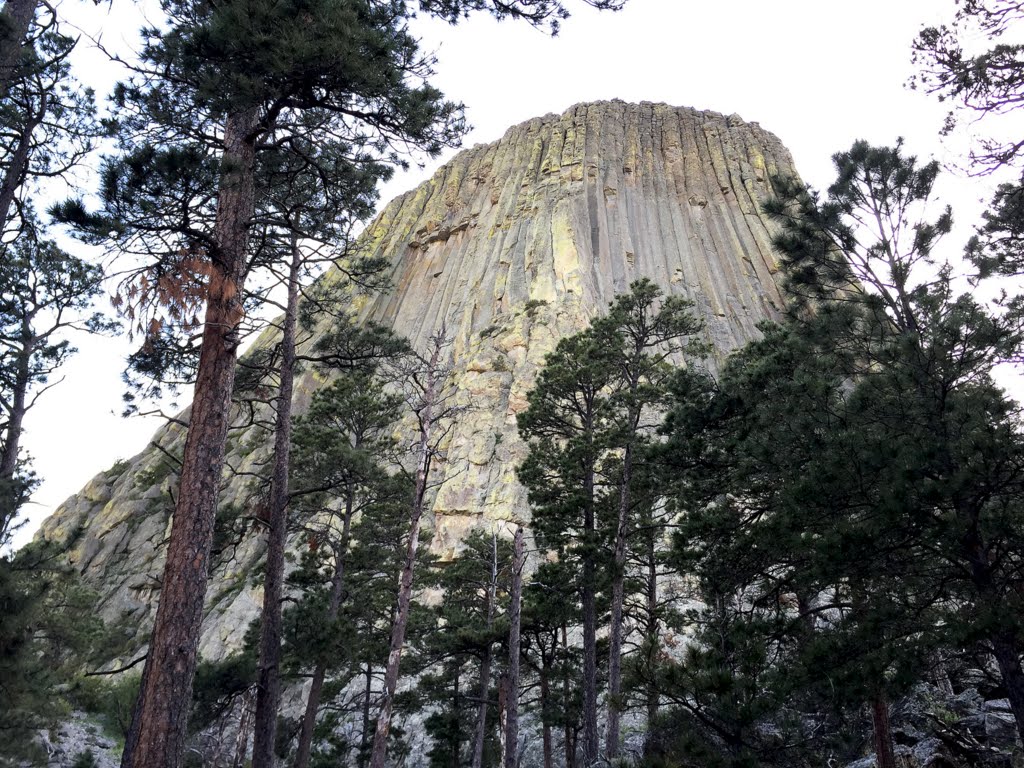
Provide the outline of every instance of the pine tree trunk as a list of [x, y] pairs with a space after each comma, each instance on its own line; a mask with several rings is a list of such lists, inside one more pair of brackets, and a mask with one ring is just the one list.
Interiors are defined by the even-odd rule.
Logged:
[[509, 680], [507, 674], [503, 673], [499, 678], [498, 687], [498, 721], [499, 743], [499, 758], [498, 765], [505, 766], [508, 759], [510, 749], [512, 749], [513, 754], [512, 758], [514, 762], [514, 749], [508, 743], [506, 737], [507, 709], [509, 697]]
[[235, 768], [243, 768], [246, 764], [248, 749], [248, 739], [252, 724], [254, 688], [249, 688], [242, 698], [240, 719], [235, 741], [235, 747], [231, 765]]
[[37, 7], [37, 0], [7, 0], [4, 5], [0, 22], [0, 102], [5, 101], [18, 73], [23, 51]]
[[553, 749], [551, 728], [546, 716], [548, 710], [550, 699], [550, 685], [547, 666], [544, 662], [540, 675], [540, 699], [542, 718], [543, 768], [553, 768]]
[[[353, 488], [348, 488], [346, 496], [341, 539], [334, 555], [335, 566], [330, 589], [328, 606], [324, 616], [327, 624], [333, 623], [339, 615], [344, 581], [345, 565], [355, 501]], [[326, 664], [319, 659], [315, 665], [302, 723], [294, 768], [307, 768], [309, 764], [313, 737], [326, 670]], [[367, 727], [365, 721], [369, 715], [364, 713], [364, 727], [363, 740], [365, 741]], [[364, 708], [368, 713], [369, 687]], [[368, 665], [367, 675], [372, 674]]]
[[371, 719], [370, 716], [372, 692], [372, 666], [368, 661], [366, 667], [364, 674], [364, 693], [362, 713], [362, 727], [360, 737], [360, 747], [359, 751], [358, 764], [360, 768], [366, 765], [367, 759], [369, 756], [368, 750], [370, 743], [369, 739]]
[[46, 113], [48, 96], [45, 92], [40, 97], [40, 102], [37, 109], [32, 115], [27, 117], [26, 124], [22, 126], [17, 145], [9, 157], [6, 170], [0, 188], [0, 231], [6, 231], [17, 190], [25, 180], [32, 140], [32, 134], [42, 121]]
[[660, 643], [660, 628], [658, 614], [658, 585], [656, 551], [655, 528], [651, 524], [646, 544], [647, 548], [647, 624], [645, 629], [648, 641], [648, 668], [652, 671], [651, 678], [647, 685], [646, 704], [648, 730], [650, 730], [658, 716], [659, 706], [659, 693], [653, 678], [653, 671], [657, 662], [657, 654]]
[[1019, 646], [1013, 635], [1009, 633], [999, 633], [994, 636], [991, 641], [993, 651], [1016, 724], [1019, 736], [1024, 743], [1024, 671], [1022, 671]]
[[596, 763], [599, 755], [599, 744], [597, 722], [597, 707], [596, 598], [596, 525], [594, 503], [594, 484], [593, 467], [587, 470], [584, 480], [584, 525], [585, 547], [582, 568], [583, 676], [583, 764], [589, 768]]
[[[451, 757], [451, 768], [461, 768], [460, 761], [461, 746], [460, 729], [458, 726], [452, 730], [450, 755]], [[459, 664], [457, 663], [455, 669], [455, 673], [453, 687], [453, 698], [452, 703], [453, 711], [458, 715], [459, 709], [460, 676], [459, 669]]]
[[[522, 527], [517, 527], [513, 545], [513, 569], [510, 596], [509, 618], [510, 622], [509, 639], [508, 696], [505, 725], [507, 750], [504, 768], [515, 768], [519, 737], [518, 704], [520, 685], [521, 615], [522, 589], [522, 576], [525, 563], [524, 534]], [[550, 735], [547, 732], [545, 745], [548, 750]]]
[[[618, 513], [614, 546], [614, 558], [612, 578], [612, 592], [609, 636], [608, 711], [606, 737], [606, 758], [610, 760], [618, 757], [620, 748], [620, 724], [621, 662], [623, 639], [624, 584], [627, 547], [627, 527], [631, 501], [631, 483], [633, 451], [632, 438], [624, 450], [622, 477], [620, 481]], [[635, 432], [637, 420], [635, 413], [631, 411], [629, 417], [631, 426]]]
[[15, 518], [22, 498], [22, 491], [17, 487], [16, 478], [24, 418], [27, 411], [27, 394], [31, 381], [31, 361], [36, 342], [31, 325], [31, 319], [27, 316], [22, 319], [20, 344], [16, 356], [14, 383], [12, 388], [10, 409], [7, 415], [6, 433], [0, 454], [0, 544], [5, 543], [8, 530]]
[[[481, 768], [483, 761], [483, 756], [486, 737], [486, 730], [492, 656], [492, 646], [488, 637], [488, 644], [482, 655], [480, 673], [480, 689], [477, 720], [472, 761], [472, 768]], [[497, 536], [492, 534], [493, 551], [491, 579], [487, 590], [486, 627], [488, 631], [492, 628], [495, 609], [498, 571]]]
[[288, 485], [290, 462], [291, 421], [295, 360], [295, 334], [297, 319], [299, 270], [301, 258], [297, 234], [293, 233], [291, 247], [292, 252], [288, 280], [288, 294], [281, 343], [281, 358], [275, 427], [274, 461], [272, 473], [268, 538], [264, 582], [264, 598], [261, 616], [260, 652], [257, 673], [257, 689], [254, 725], [253, 768], [273, 768], [277, 718], [281, 692], [280, 672], [282, 607], [289, 492]]
[[208, 575], [210, 552], [230, 415], [237, 345], [237, 327], [243, 315], [242, 296], [247, 263], [248, 226], [254, 209], [255, 130], [259, 120], [256, 108], [228, 116], [225, 125], [223, 163], [224, 171], [219, 192], [214, 238], [218, 248], [211, 256], [207, 303], [197, 379], [180, 475], [179, 495], [173, 518], [157, 613], [134, 715], [122, 759], [122, 768], [178, 768], [184, 747]]
[[438, 369], [443, 340], [439, 336], [435, 341], [429, 365], [427, 384], [423, 395], [420, 416], [420, 428], [414, 496], [411, 511], [405, 562], [399, 584], [396, 615], [392, 630], [381, 705], [377, 721], [370, 764], [370, 768], [384, 768], [391, 722], [393, 702], [398, 680], [399, 669], [412, 596], [412, 586], [419, 539], [419, 533], [430, 466], [434, 411], [439, 393]]
[[483, 756], [486, 737], [486, 729], [489, 687], [491, 668], [491, 649], [487, 648], [484, 652], [481, 662], [480, 671], [481, 678], [480, 682], [478, 710], [475, 731], [473, 754], [471, 764], [472, 768], [481, 768], [483, 761]]
[[563, 701], [565, 722], [564, 723], [564, 739], [565, 761], [566, 768], [575, 768], [576, 758], [576, 749], [573, 726], [569, 719], [568, 706], [572, 690], [568, 665], [570, 656], [567, 635], [567, 625], [563, 624], [561, 628], [562, 642], [566, 665], [563, 680]]
[[879, 692], [871, 700], [873, 729], [873, 737], [877, 768], [896, 768], [887, 699], [884, 693]]

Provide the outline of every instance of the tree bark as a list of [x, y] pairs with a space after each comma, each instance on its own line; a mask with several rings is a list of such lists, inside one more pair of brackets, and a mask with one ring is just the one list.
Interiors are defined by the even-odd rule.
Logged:
[[362, 727], [360, 737], [360, 745], [358, 761], [358, 765], [362, 768], [365, 766], [368, 754], [370, 727], [371, 720], [370, 714], [372, 691], [372, 665], [367, 662], [364, 674], [364, 695], [362, 713]]
[[[298, 768], [307, 768], [310, 760], [312, 742], [327, 665], [319, 659], [315, 666], [303, 718], [294, 766]], [[343, 589], [346, 557], [348, 548], [354, 505], [354, 490], [349, 487], [346, 497], [341, 539], [335, 553], [335, 568], [332, 577], [328, 606], [325, 615], [327, 623], [335, 622], [339, 614]], [[368, 664], [366, 673], [367, 677], [366, 697], [364, 703], [364, 726], [362, 740], [366, 740], [371, 678], [372, 671]]]
[[397, 611], [391, 634], [389, 654], [385, 674], [381, 706], [377, 721], [370, 764], [370, 768], [384, 768], [391, 722], [393, 702], [398, 680], [400, 662], [412, 596], [412, 587], [420, 528], [431, 458], [434, 415], [440, 384], [438, 370], [443, 341], [439, 336], [434, 342], [420, 416], [420, 430], [414, 495], [411, 512], [405, 563], [401, 574], [397, 598]]
[[508, 675], [504, 672], [500, 677], [498, 683], [498, 710], [499, 752], [499, 765], [504, 766], [509, 758], [509, 753], [511, 749], [513, 763], [515, 759], [515, 754], [514, 746], [509, 745], [506, 738], [507, 708], [510, 692]]
[[231, 764], [232, 768], [243, 768], [246, 763], [249, 732], [252, 725], [253, 701], [254, 690], [251, 688], [246, 691], [241, 700], [241, 710], [235, 742], [235, 747]]
[[17, 145], [10, 156], [0, 187], [0, 231], [6, 230], [17, 189], [22, 185], [28, 166], [32, 135], [35, 130], [41, 123], [46, 113], [48, 97], [45, 92], [41, 94], [38, 109], [32, 114], [26, 117], [26, 124], [22, 126]]
[[1015, 720], [1019, 736], [1024, 742], [1024, 672], [1021, 665], [1019, 646], [1011, 633], [997, 633], [991, 640], [992, 648]]
[[[658, 586], [656, 552], [655, 529], [651, 524], [647, 542], [647, 621], [646, 632], [648, 640], [648, 652], [650, 656], [648, 660], [649, 669], [653, 672], [657, 659], [657, 654], [659, 647], [659, 635], [660, 627], [658, 615]], [[647, 687], [647, 699], [646, 703], [648, 732], [657, 718], [659, 708], [659, 694], [653, 673]]]
[[585, 551], [582, 566], [583, 675], [584, 692], [583, 701], [583, 764], [588, 768], [596, 763], [599, 755], [599, 743], [597, 723], [597, 699], [596, 608], [596, 525], [594, 503], [594, 473], [591, 465], [586, 473], [584, 480], [584, 521]]
[[254, 721], [253, 768], [273, 768], [278, 709], [281, 692], [280, 669], [284, 564], [287, 533], [292, 405], [296, 354], [295, 337], [298, 310], [299, 274], [301, 259], [297, 233], [292, 233], [287, 301], [283, 324], [275, 432], [274, 461], [271, 484], [269, 524], [266, 558]]
[[[606, 738], [606, 757], [610, 760], [618, 757], [620, 746], [620, 724], [621, 662], [623, 635], [624, 584], [627, 548], [627, 529], [631, 498], [632, 464], [634, 449], [631, 435], [624, 451], [614, 549], [612, 581], [611, 612], [609, 634], [608, 707]], [[631, 429], [635, 432], [638, 415], [631, 410], [629, 416]]]
[[0, 101], [6, 100], [11, 87], [16, 79], [21, 62], [23, 48], [27, 40], [31, 24], [34, 18], [38, 0], [7, 0], [4, 5], [0, 22]]
[[[481, 659], [479, 701], [473, 753], [471, 764], [473, 768], [481, 768], [483, 763], [483, 756], [486, 737], [487, 716], [492, 656], [492, 646], [488, 637], [488, 644], [484, 651]], [[491, 579], [488, 587], [486, 628], [489, 632], [492, 628], [495, 609], [498, 567], [497, 536], [492, 533], [493, 550]]]
[[542, 717], [542, 729], [543, 763], [543, 768], [553, 768], [553, 750], [551, 726], [547, 721], [546, 714], [549, 706], [550, 698], [550, 685], [546, 663], [540, 673], [540, 697]]
[[566, 666], [563, 677], [563, 682], [564, 732], [564, 739], [565, 761], [566, 768], [575, 768], [576, 758], [576, 748], [573, 725], [570, 721], [568, 707], [570, 696], [572, 690], [568, 665], [570, 660], [566, 623], [561, 626], [562, 643]]
[[37, 341], [33, 331], [31, 318], [26, 315], [22, 320], [20, 347], [17, 353], [14, 382], [11, 394], [11, 404], [7, 419], [6, 433], [0, 454], [0, 544], [5, 543], [7, 532], [16, 516], [22, 497], [22, 492], [16, 488], [16, 478], [24, 418], [27, 411], [27, 394], [31, 381], [31, 361]]
[[[506, 733], [505, 739], [507, 746], [504, 768], [515, 768], [518, 749], [519, 733], [518, 710], [520, 683], [521, 615], [523, 569], [525, 564], [524, 533], [520, 525], [514, 534], [513, 553], [513, 566], [509, 613], [510, 624], [509, 637], [508, 696], [505, 727]], [[549, 758], [550, 740], [550, 733], [546, 732], [545, 747]]]
[[879, 692], [871, 700], [873, 729], [873, 737], [877, 768], [896, 768], [896, 764], [893, 746], [887, 698], [884, 693]]
[[238, 342], [237, 327], [243, 315], [242, 296], [246, 271], [249, 225], [254, 209], [254, 176], [257, 112], [256, 108], [229, 115], [224, 129], [223, 175], [220, 183], [214, 237], [218, 249], [211, 255], [207, 303], [197, 379], [180, 476], [179, 493], [172, 524], [157, 613], [134, 715], [122, 759], [122, 768], [178, 768], [185, 743], [217, 505], [231, 405]]

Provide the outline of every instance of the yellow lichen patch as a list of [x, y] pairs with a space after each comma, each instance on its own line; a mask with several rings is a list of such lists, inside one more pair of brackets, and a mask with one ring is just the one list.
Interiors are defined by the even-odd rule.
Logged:
[[[562, 287], [566, 291], [580, 288], [580, 257], [575, 239], [573, 227], [564, 210], [560, 209], [552, 218], [552, 229], [551, 234], [554, 272]], [[547, 300], [547, 297], [531, 295], [531, 299], [542, 300]]]

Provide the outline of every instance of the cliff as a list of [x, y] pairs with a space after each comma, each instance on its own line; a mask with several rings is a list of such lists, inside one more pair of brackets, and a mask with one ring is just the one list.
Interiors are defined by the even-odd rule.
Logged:
[[[453, 338], [458, 399], [469, 407], [454, 426], [443, 471], [448, 475], [432, 505], [433, 548], [443, 557], [453, 556], [468, 530], [497, 521], [529, 521], [529, 507], [513, 471], [525, 453], [514, 422], [545, 356], [560, 337], [580, 331], [638, 276], [650, 277], [666, 291], [693, 300], [717, 361], [755, 335], [757, 322], [772, 317], [781, 303], [768, 224], [759, 207], [771, 194], [771, 176], [795, 174], [789, 154], [775, 136], [740, 118], [663, 105], [608, 102], [581, 105], [513, 127], [499, 141], [465, 150], [423, 184], [389, 203], [363, 234], [359, 245], [367, 255], [389, 260], [393, 289], [363, 306], [360, 316], [392, 327], [422, 350], [429, 336], [443, 326]], [[98, 476], [45, 522], [40, 536], [64, 542], [86, 581], [103, 595], [99, 610], [105, 618], [125, 626], [125, 646], [111, 653], [130, 653], [145, 643], [155, 606], [174, 489], [173, 464], [164, 452], [180, 451], [183, 429], [171, 424], [154, 435], [154, 446]], [[238, 646], [262, 599], [252, 580], [263, 552], [260, 536], [252, 534], [239, 541], [213, 574], [200, 652], [216, 659]], [[229, 442], [229, 463], [245, 470], [259, 455], [240, 434]], [[223, 504], [242, 503], [243, 480], [229, 480]], [[296, 408], [301, 410], [316, 382], [308, 373], [298, 389]]]

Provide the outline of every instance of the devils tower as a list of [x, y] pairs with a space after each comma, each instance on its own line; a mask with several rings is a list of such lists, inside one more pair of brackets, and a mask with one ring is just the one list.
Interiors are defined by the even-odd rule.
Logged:
[[[665, 291], [691, 299], [712, 349], [711, 368], [757, 333], [756, 324], [774, 316], [781, 304], [770, 224], [760, 207], [772, 195], [771, 178], [795, 175], [790, 155], [774, 135], [737, 117], [649, 103], [634, 105], [615, 101], [580, 105], [514, 126], [499, 141], [462, 151], [422, 185], [390, 202], [360, 237], [360, 252], [389, 262], [391, 288], [362, 306], [359, 317], [389, 326], [419, 349], [442, 327], [452, 339], [458, 400], [468, 406], [453, 429], [443, 470], [448, 475], [434, 498], [430, 522], [433, 550], [443, 558], [454, 556], [468, 531], [498, 521], [530, 522], [529, 505], [514, 473], [525, 452], [515, 426], [537, 372], [559, 338], [580, 331], [637, 277], [649, 277]], [[185, 432], [173, 423], [157, 432], [149, 449], [97, 476], [44, 523], [41, 536], [64, 543], [86, 582], [101, 594], [100, 615], [127, 628], [125, 647], [111, 652], [131, 653], [147, 641], [157, 599], [176, 476], [166, 455], [180, 451]], [[260, 597], [252, 583], [264, 550], [259, 534], [243, 538], [211, 576], [200, 653], [215, 660], [240, 645], [247, 624], [259, 613]], [[243, 470], [255, 455], [242, 434], [229, 442], [228, 463]], [[242, 502], [242, 480], [228, 480], [221, 503], [226, 507]], [[298, 388], [296, 407], [300, 412], [317, 382], [309, 373]]]

